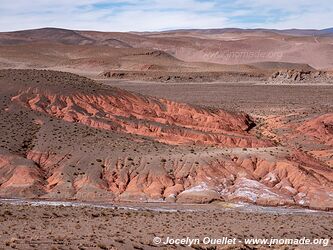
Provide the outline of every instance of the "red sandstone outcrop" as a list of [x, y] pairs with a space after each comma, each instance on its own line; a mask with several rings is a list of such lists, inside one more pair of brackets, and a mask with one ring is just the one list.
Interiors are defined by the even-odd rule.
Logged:
[[45, 194], [44, 185], [46, 184], [44, 180], [43, 174], [40, 170], [36, 163], [31, 160], [27, 159], [11, 153], [1, 149], [0, 154], [0, 196], [25, 197], [34, 197]]
[[204, 145], [214, 145], [224, 147], [251, 147], [268, 146], [270, 143], [258, 139], [247, 132], [253, 124], [250, 118], [245, 114], [232, 114], [220, 109], [215, 110], [206, 108], [192, 106], [161, 99], [150, 98], [115, 89], [104, 93], [99, 92], [87, 94], [83, 93], [74, 93], [70, 95], [55, 93], [37, 88], [23, 91], [12, 99], [13, 102], [17, 102], [31, 109], [51, 115], [65, 120], [71, 122], [78, 122], [96, 128], [129, 133], [151, 137], [161, 142], [172, 144], [183, 144], [194, 143]]
[[[255, 137], [249, 131], [254, 125], [246, 114], [235, 114], [218, 109], [198, 107], [145, 96], [113, 88], [104, 87], [84, 78], [69, 74], [45, 71], [16, 71], [13, 78], [11, 71], [2, 71], [0, 75], [0, 83], [2, 87], [1, 117], [11, 123], [2, 124], [3, 128], [13, 127], [11, 138], [3, 139], [0, 146], [7, 149], [0, 152], [0, 196], [12, 197], [16, 196], [57, 199], [143, 201], [210, 202], [216, 200], [253, 203], [263, 205], [296, 205], [320, 209], [333, 209], [333, 172], [329, 165], [307, 152], [296, 147], [301, 135], [318, 140], [328, 147], [332, 144], [331, 114], [308, 119], [299, 124], [283, 123], [280, 116], [268, 120], [267, 131], [262, 129], [263, 134], [276, 136], [271, 139], [279, 142], [281, 146], [273, 146], [273, 142]], [[278, 134], [274, 131], [285, 125], [289, 132]], [[15, 151], [17, 146], [24, 150]], [[62, 84], [55, 82], [67, 82]]]
[[305, 122], [301, 125], [296, 128], [297, 132], [301, 134], [306, 134], [306, 135], [311, 137], [316, 140], [318, 140], [327, 145], [332, 146], [333, 146], [333, 113], [329, 113], [314, 118], [309, 120]]
[[[241, 149], [230, 149], [226, 151], [222, 149], [207, 150], [194, 155], [190, 153], [186, 155], [179, 154], [173, 156], [165, 162], [160, 159], [163, 155], [150, 156], [138, 156], [132, 159], [125, 156], [108, 156], [106, 151], [99, 154], [102, 159], [103, 168], [95, 166], [92, 170], [89, 166], [90, 156], [74, 155], [69, 159], [59, 156], [46, 155], [42, 153], [34, 152], [29, 153], [28, 158], [42, 165], [45, 170], [54, 168], [56, 161], [58, 166], [52, 170], [52, 175], [47, 178], [47, 194], [42, 197], [57, 198], [62, 197], [84, 199], [114, 199], [124, 201], [172, 201], [192, 203], [210, 202], [216, 200], [222, 200], [236, 202], [240, 201], [258, 204], [275, 206], [282, 205], [297, 205], [321, 209], [332, 209], [333, 201], [333, 175], [330, 169], [308, 160], [303, 161], [305, 156], [295, 154], [289, 155], [295, 160], [287, 160], [286, 153], [276, 152], [273, 156], [263, 148], [259, 149], [249, 149], [245, 152]], [[68, 168], [76, 163], [76, 167], [85, 172], [83, 176], [69, 176]], [[60, 174], [66, 172], [66, 177]]]

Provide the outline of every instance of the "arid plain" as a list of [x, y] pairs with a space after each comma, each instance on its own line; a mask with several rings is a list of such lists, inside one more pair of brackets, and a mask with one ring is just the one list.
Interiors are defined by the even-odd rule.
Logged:
[[[0, 210], [2, 248], [37, 249], [86, 249], [148, 249], [157, 247], [152, 241], [155, 236], [165, 237], [169, 235], [176, 237], [228, 236], [242, 239], [250, 237], [321, 238], [332, 239], [333, 179], [333, 62], [332, 33], [321, 31], [240, 30], [236, 29], [212, 30], [197, 30], [143, 33], [110, 33], [53, 29], [46, 29], [0, 33], [0, 107], [1, 111], [0, 194], [3, 200]], [[4, 202], [9, 198], [40, 200], [104, 202], [129, 206], [143, 206], [139, 210], [87, 207], [36, 206]], [[257, 206], [305, 209], [301, 213], [291, 210], [284, 213], [274, 209], [249, 211], [237, 208], [237, 204], [250, 204]], [[216, 249], [266, 249], [266, 246], [247, 246], [241, 243], [236, 246], [220, 246]], [[297, 246], [276, 246], [277, 249], [323, 249], [313, 245], [306, 248]], [[195, 249], [215, 249], [210, 246], [195, 245]], [[167, 245], [166, 249], [187, 247], [179, 245]], [[155, 211], [159, 206], [167, 206], [167, 211]], [[55, 220], [62, 234], [55, 233]], [[151, 203], [154, 210], [141, 209]]]

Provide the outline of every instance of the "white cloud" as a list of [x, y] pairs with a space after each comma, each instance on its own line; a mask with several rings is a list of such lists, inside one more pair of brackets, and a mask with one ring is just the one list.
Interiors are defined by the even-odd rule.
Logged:
[[296, 14], [289, 16], [283, 20], [277, 21], [279, 22], [269, 23], [265, 25], [261, 26], [265, 28], [286, 29], [296, 27], [300, 29], [320, 29], [333, 27], [333, 21], [329, 22], [327, 21], [332, 19], [332, 12], [328, 11], [327, 11], [319, 13], [315, 12], [311, 12], [303, 14]]
[[127, 12], [121, 13], [109, 18], [110, 23], [110, 27], [112, 27], [112, 30], [118, 30], [119, 28], [122, 30], [161, 30], [181, 28], [214, 28], [223, 27], [226, 23], [226, 19], [222, 16], [210, 15], [209, 17], [205, 15], [194, 13], [190, 13], [182, 11], [172, 12], [154, 11], [156, 12], [136, 11], [129, 11]]
[[252, 1], [244, 0], [236, 0], [232, 3], [235, 5], [241, 6], [245, 6], [247, 8], [253, 8], [258, 10], [259, 12], [258, 14], [262, 11], [275, 9], [279, 9], [285, 11], [299, 11], [304, 10], [304, 8], [320, 9], [324, 9], [331, 8], [332, 1], [330, 0], [319, 0], [315, 1], [305, 0], [250, 0]]
[[254, 0], [250, 1], [246, 0], [235, 0], [232, 5], [243, 6], [247, 11], [246, 15], [250, 16], [247, 12], [257, 13], [257, 17], [266, 17], [262, 22], [253, 22], [249, 27], [256, 27], [282, 29], [296, 28], [305, 29], [321, 29], [331, 27], [333, 27], [333, 6], [331, 0], [319, 0], [315, 1], [305, 0]]
[[324, 28], [333, 26], [333, 7], [331, 7], [331, 0], [319, 0], [315, 1], [305, 0], [281, 0], [277, 1], [269, 0], [181, 0], [83, 0], [15, 0], [0, 0], [0, 30], [4, 31], [44, 27], [59, 27], [73, 29], [85, 29], [109, 31], [145, 31], [187, 28], [212, 28], [235, 27], [254, 28], [258, 27], [277, 28]]
[[74, 29], [88, 29], [114, 31], [122, 31], [137, 30], [146, 31], [194, 27], [201, 28], [212, 28], [223, 27], [226, 23], [226, 18], [220, 13], [209, 13], [215, 6], [215, 2], [204, 2], [196, 0], [186, 0], [182, 1], [172, 0], [167, 1], [157, 0], [143, 0], [139, 1], [127, 0], [127, 4], [103, 7], [94, 7], [93, 4], [115, 4], [124, 3], [124, 1], [104, 1], [98, 0], [70, 1], [61, 0], [55, 1], [41, 1], [43, 0], [32, 1], [31, 6], [25, 1], [20, 0], [14, 4], [6, 0], [0, 0], [5, 2], [0, 6], [0, 10], [3, 14], [0, 20], [0, 26], [2, 30], [12, 30], [54, 26], [58, 27]]

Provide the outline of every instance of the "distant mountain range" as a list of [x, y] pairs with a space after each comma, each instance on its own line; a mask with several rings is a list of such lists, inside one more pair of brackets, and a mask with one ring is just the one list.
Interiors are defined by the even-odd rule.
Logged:
[[[218, 69], [223, 65], [239, 65], [268, 62], [264, 68], [273, 63], [290, 63], [304, 65], [309, 65], [314, 68], [333, 70], [333, 28], [320, 30], [302, 29], [277, 30], [271, 29], [239, 29], [235, 28], [217, 29], [202, 29], [172, 30], [160, 32], [106, 32], [71, 30], [55, 28], [42, 28], [38, 29], [9, 32], [0, 32], [0, 67], [11, 67], [18, 64], [31, 64], [31, 58], [39, 58], [37, 64], [45, 60], [49, 67], [68, 63], [74, 67], [82, 68], [82, 62], [90, 69], [94, 68], [99, 71], [113, 69], [125, 70], [160, 69], [177, 70], [179, 66], [179, 60], [190, 63], [209, 63], [219, 64]], [[213, 71], [217, 69], [217, 65], [204, 65], [207, 70]], [[198, 68], [198, 64], [194, 65], [181, 64], [188, 69]], [[149, 60], [142, 58], [142, 53], [148, 53]], [[13, 47], [9, 51], [8, 45], [17, 46], [21, 47]], [[82, 46], [89, 46], [83, 51]], [[153, 52], [161, 51], [165, 54], [157, 53]], [[26, 53], [30, 54], [23, 58]], [[143, 48], [143, 52], [138, 50]], [[44, 48], [45, 52], [40, 51]]]
[[219, 29], [185, 29], [171, 30], [165, 31], [166, 33], [171, 32], [190, 32], [211, 33], [221, 34], [219, 33], [238, 32], [271, 32], [279, 34], [297, 35], [306, 36], [327, 36], [325, 35], [332, 36], [333, 34], [333, 28], [321, 29], [322, 30], [312, 29], [286, 29], [282, 30], [276, 29], [264, 29], [260, 28], [254, 29], [229, 28], [223, 28]]

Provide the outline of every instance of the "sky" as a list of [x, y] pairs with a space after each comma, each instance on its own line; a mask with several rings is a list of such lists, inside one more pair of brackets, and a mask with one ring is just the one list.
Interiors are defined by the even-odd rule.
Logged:
[[321, 29], [333, 27], [333, 7], [332, 0], [209, 0], [52, 0], [0, 0], [0, 31], [8, 31], [48, 27], [53, 27], [82, 30], [117, 31], [158, 31], [178, 29], [231, 28], [263, 28], [286, 29], [292, 28], [311, 29]]

